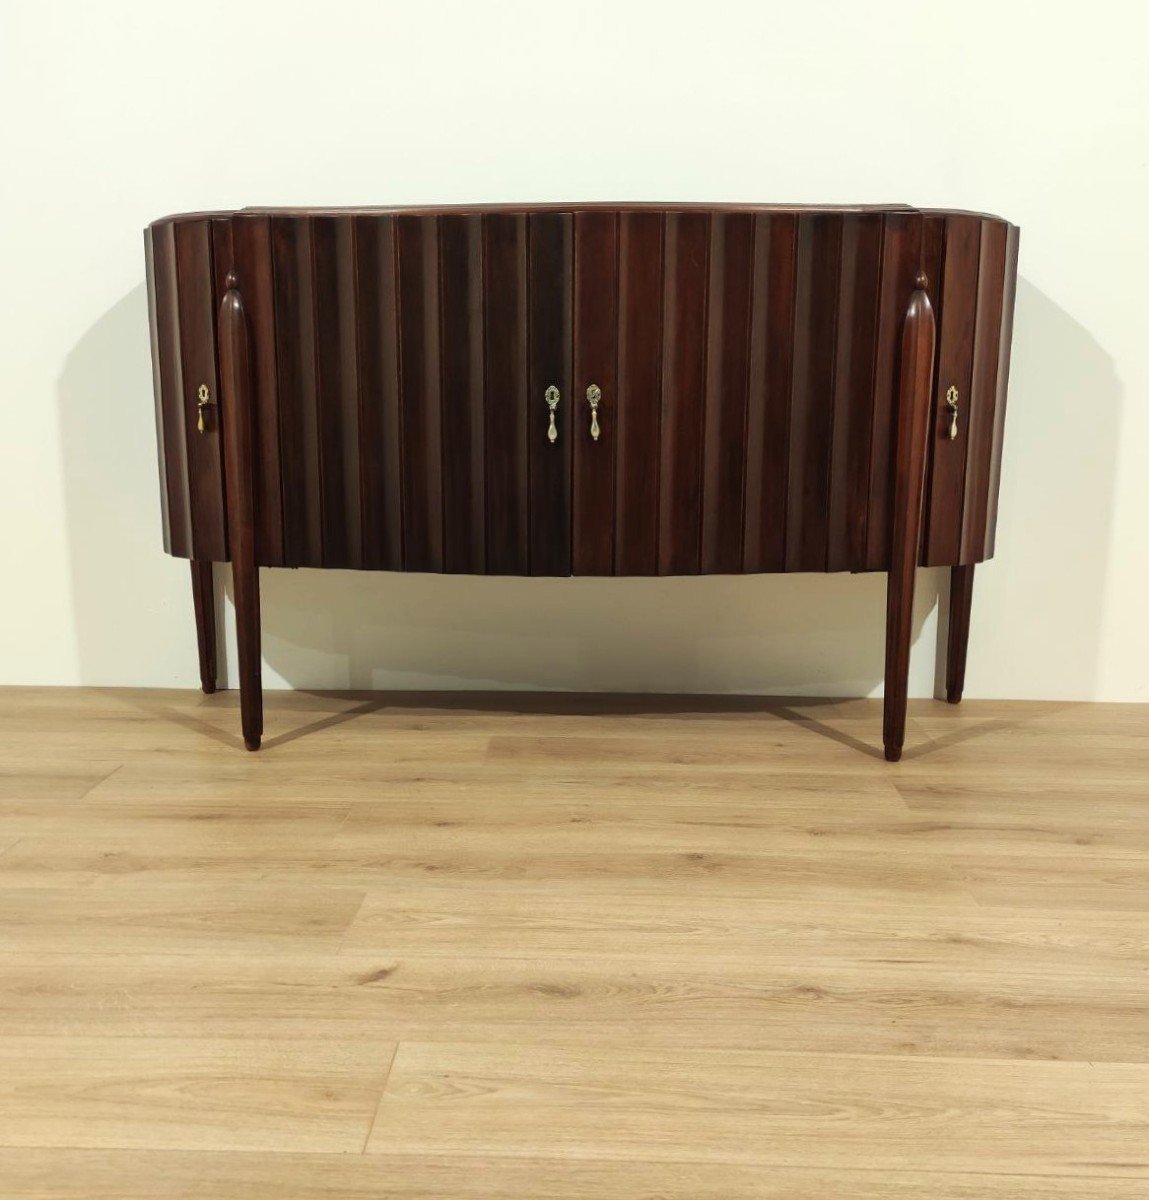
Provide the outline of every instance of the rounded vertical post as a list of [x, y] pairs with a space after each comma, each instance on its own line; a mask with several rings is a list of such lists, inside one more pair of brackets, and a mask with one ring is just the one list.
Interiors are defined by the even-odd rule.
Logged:
[[901, 758], [905, 730], [914, 581], [920, 550], [929, 415], [936, 336], [935, 316], [926, 291], [928, 284], [925, 274], [919, 274], [905, 314], [902, 338], [895, 446], [892, 537], [887, 588], [887, 615], [883, 739], [886, 760], [897, 761]]
[[951, 567], [946, 674], [946, 698], [951, 705], [960, 703], [964, 689], [975, 565], [969, 564]]
[[219, 313], [220, 358], [222, 387], [220, 399], [224, 431], [224, 451], [230, 557], [232, 562], [239, 666], [241, 721], [245, 746], [251, 751], [259, 748], [263, 728], [258, 568], [256, 562], [254, 505], [251, 362], [248, 327], [242, 298], [234, 272], [229, 274]]

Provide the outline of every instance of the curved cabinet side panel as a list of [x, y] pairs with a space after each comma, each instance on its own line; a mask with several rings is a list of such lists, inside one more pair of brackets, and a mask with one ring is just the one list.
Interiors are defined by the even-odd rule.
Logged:
[[[961, 561], [961, 532], [966, 463], [969, 442], [974, 338], [976, 321], [982, 221], [975, 217], [954, 216], [944, 219], [941, 276], [938, 289], [938, 336], [926, 508], [923, 565], [954, 565]], [[957, 389], [958, 417], [955, 437], [950, 439], [951, 414], [946, 397], [952, 387]]]
[[982, 220], [981, 225], [976, 314], [974, 331], [972, 376], [968, 414], [969, 424], [962, 519], [961, 563], [979, 562], [984, 556], [987, 538], [987, 521], [995, 430], [1008, 246], [1008, 227], [1000, 221]]
[[1016, 291], [1019, 242], [1019, 228], [1010, 225], [1007, 232], [1006, 273], [1001, 330], [1000, 334], [992, 445], [990, 453], [990, 473], [987, 489], [987, 513], [983, 558], [990, 558], [994, 554], [1003, 443]]
[[[174, 230], [183, 392], [183, 420], [186, 439], [192, 535], [192, 557], [202, 561], [225, 561], [228, 555], [219, 399], [219, 380], [216, 351], [216, 296], [212, 242], [212, 222], [207, 219], [176, 222]], [[197, 395], [204, 386], [215, 403], [205, 408], [203, 416], [204, 429], [200, 431]]]
[[[171, 554], [206, 561], [226, 561], [227, 547], [218, 400], [219, 384], [215, 350], [215, 303], [211, 226], [208, 218], [163, 221], [152, 225], [149, 231], [149, 300], [153, 322], [153, 366], [157, 395], [157, 425], [165, 500], [165, 547]], [[199, 389], [205, 389], [210, 402], [203, 410], [204, 430], [199, 431]]]
[[[169, 302], [160, 302], [160, 295], [165, 286], [157, 283], [157, 274], [169, 270], [162, 245], [157, 255], [158, 231], [149, 226], [144, 232], [146, 280], [151, 340], [151, 352], [159, 473], [163, 543], [165, 551], [172, 555], [188, 556], [190, 552], [190, 531], [187, 525], [187, 507], [177, 469], [178, 460], [169, 447], [172, 431], [172, 423], [166, 411], [165, 379], [170, 373], [170, 362], [173, 352]], [[178, 327], [175, 332], [175, 344], [178, 349]]]

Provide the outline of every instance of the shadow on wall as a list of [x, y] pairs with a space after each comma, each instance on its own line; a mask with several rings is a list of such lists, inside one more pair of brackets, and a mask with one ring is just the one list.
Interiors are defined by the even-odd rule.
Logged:
[[[882, 575], [703, 577], [664, 579], [519, 579], [298, 570], [262, 571], [264, 682], [316, 689], [530, 689], [744, 693], [787, 695], [866, 695], [881, 683], [884, 653], [885, 581]], [[83, 683], [193, 686], [198, 679], [188, 568], [162, 554], [145, 288], [141, 284], [105, 315], [70, 353], [58, 387], [76, 640]], [[1006, 524], [1034, 502], [1019, 466], [1043, 454], [1041, 441], [1018, 454], [1019, 426], [1039, 425], [1048, 443], [1071, 444], [1089, 461], [1091, 479], [1112, 477], [1118, 424], [1118, 390], [1110, 361], [1082, 328], [1033, 288], [1020, 283], [1017, 324], [1026, 344], [1042, 351], [1018, 357], [1007, 442], [999, 553], [1020, 554], [1026, 530], [1007, 536]], [[1070, 686], [1087, 692], [1096, 674], [1099, 609], [1112, 504], [1111, 492], [1085, 485], [1073, 494], [1078, 556], [1048, 552], [1042, 570], [1066, 578], [1064, 590], [1050, 577], [1033, 599], [1075, 632], [1067, 672]], [[917, 639], [948, 584], [945, 571], [919, 572], [914, 628]], [[934, 690], [934, 656], [917, 656], [911, 674], [911, 695]], [[977, 601], [970, 667], [977, 661]], [[221, 678], [234, 655], [221, 649]], [[227, 569], [218, 570], [221, 591], [230, 587]]]

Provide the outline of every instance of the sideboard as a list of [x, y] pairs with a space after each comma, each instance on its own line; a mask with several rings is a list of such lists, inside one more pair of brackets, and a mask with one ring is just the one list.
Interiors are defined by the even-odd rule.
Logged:
[[165, 550], [190, 560], [203, 690], [217, 685], [212, 564], [232, 563], [244, 744], [256, 750], [263, 734], [258, 568], [303, 567], [538, 576], [861, 571], [888, 573], [883, 750], [891, 762], [903, 752], [914, 574], [918, 564], [951, 568], [946, 697], [956, 704], [963, 690], [974, 566], [993, 554], [1017, 262], [1018, 228], [989, 214], [887, 206], [577, 204], [359, 209], [262, 209], [177, 215], [153, 222], [145, 236]]

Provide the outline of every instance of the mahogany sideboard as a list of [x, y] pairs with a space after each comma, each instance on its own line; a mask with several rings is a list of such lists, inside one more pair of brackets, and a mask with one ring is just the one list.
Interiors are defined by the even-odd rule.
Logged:
[[826, 207], [579, 204], [365, 209], [261, 209], [168, 216], [145, 233], [165, 549], [190, 560], [204, 691], [217, 684], [212, 564], [232, 562], [244, 744], [256, 750], [262, 734], [258, 568], [282, 566], [540, 576], [859, 571], [887, 572], [884, 755], [897, 761], [903, 748], [914, 573], [918, 564], [951, 568], [947, 698], [957, 703], [963, 688], [974, 566], [993, 553], [1018, 247], [1018, 228], [993, 215], [892, 206]]

